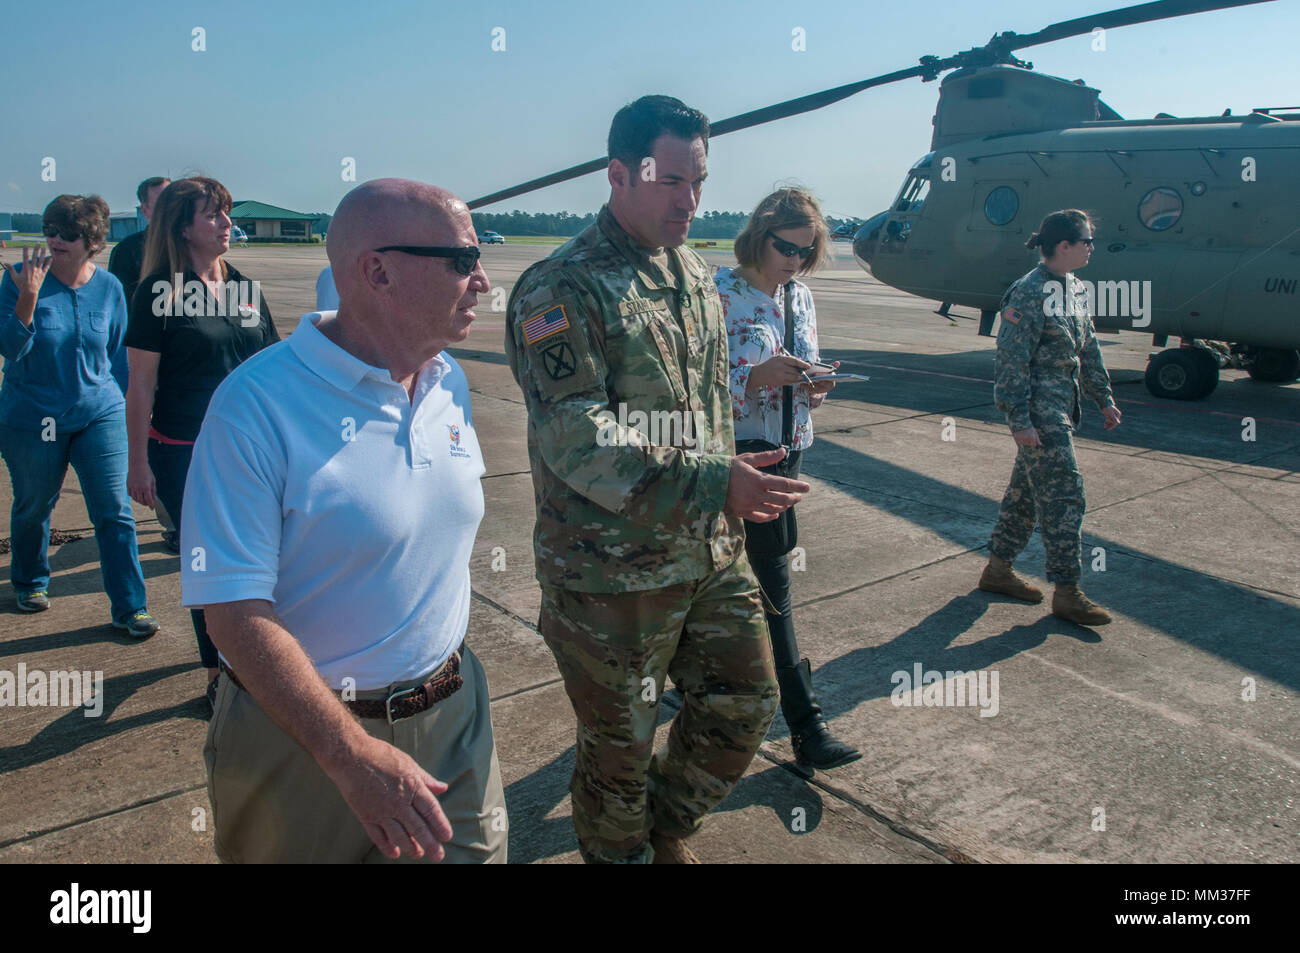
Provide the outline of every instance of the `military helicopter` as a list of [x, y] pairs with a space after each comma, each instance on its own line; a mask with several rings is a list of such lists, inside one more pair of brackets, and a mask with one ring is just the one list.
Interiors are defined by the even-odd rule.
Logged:
[[[1207, 396], [1218, 384], [1221, 354], [1204, 341], [1229, 341], [1226, 358], [1246, 368], [1255, 380], [1284, 382], [1300, 377], [1300, 228], [1292, 223], [1300, 198], [1300, 107], [1254, 109], [1249, 115], [1125, 120], [1099, 98], [1098, 89], [1035, 71], [1013, 53], [1024, 48], [1113, 28], [1272, 0], [1160, 0], [1055, 24], [1033, 34], [998, 33], [985, 45], [945, 58], [925, 56], [913, 67], [799, 98], [710, 124], [712, 137], [817, 109], [867, 89], [917, 77], [929, 82], [954, 69], [941, 83], [930, 151], [913, 165], [891, 207], [867, 220], [853, 237], [855, 258], [875, 278], [900, 290], [942, 302], [941, 315], [955, 303], [980, 310], [980, 334], [990, 335], [1003, 293], [1038, 257], [1023, 245], [1046, 213], [1067, 206], [1089, 210], [1102, 234], [1085, 275], [1098, 330], [1143, 330], [1162, 349], [1175, 334], [1184, 344], [1152, 355], [1144, 379], [1155, 396], [1191, 400]], [[471, 210], [604, 168], [605, 157], [472, 201]]]

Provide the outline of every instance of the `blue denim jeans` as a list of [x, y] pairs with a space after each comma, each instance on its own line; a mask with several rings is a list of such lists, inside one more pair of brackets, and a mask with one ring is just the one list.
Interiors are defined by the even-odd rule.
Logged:
[[7, 464], [13, 489], [11, 517], [11, 582], [19, 594], [48, 589], [50, 578], [48, 547], [51, 513], [59, 497], [69, 462], [76, 471], [98, 546], [104, 588], [110, 600], [113, 622], [126, 622], [135, 612], [146, 609], [146, 591], [138, 556], [136, 530], [126, 486], [128, 450], [123, 407], [119, 407], [80, 430], [69, 432], [54, 429], [53, 440], [42, 440], [42, 431], [17, 429], [0, 424], [0, 453]]
[[[156, 494], [171, 517], [178, 535], [181, 527], [183, 496], [188, 470], [193, 454], [193, 446], [166, 444], [151, 438], [147, 443], [148, 461], [155, 480]], [[202, 664], [207, 668], [217, 668], [219, 663], [218, 652], [207, 633], [205, 617], [202, 609], [191, 609], [191, 616]], [[182, 552], [181, 559], [188, 557]]]

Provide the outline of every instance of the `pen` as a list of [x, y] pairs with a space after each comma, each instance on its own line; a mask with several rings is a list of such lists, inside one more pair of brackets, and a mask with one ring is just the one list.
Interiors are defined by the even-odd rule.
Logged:
[[[813, 382], [806, 373], [807, 372], [801, 370], [800, 374], [803, 379], [808, 385], [813, 386]], [[779, 349], [778, 353], [783, 356], [796, 357], [787, 351], [782, 345]]]

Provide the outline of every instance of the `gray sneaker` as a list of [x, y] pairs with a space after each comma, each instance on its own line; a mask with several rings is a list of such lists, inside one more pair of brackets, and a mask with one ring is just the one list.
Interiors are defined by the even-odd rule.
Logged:
[[135, 613], [125, 622], [114, 622], [113, 627], [127, 631], [132, 636], [139, 639], [147, 638], [159, 631], [160, 625], [146, 610], [140, 610]]
[[47, 610], [51, 607], [46, 589], [25, 593], [19, 593], [16, 600], [17, 608], [23, 612], [33, 613]]

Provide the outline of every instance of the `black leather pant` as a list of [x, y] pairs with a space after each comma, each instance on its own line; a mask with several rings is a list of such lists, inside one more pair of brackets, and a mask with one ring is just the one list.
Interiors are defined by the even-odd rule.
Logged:
[[778, 613], [765, 612], [775, 668], [792, 668], [798, 664], [800, 659], [791, 609], [789, 555], [765, 556], [749, 553], [750, 561], [762, 590]]
[[[782, 709], [788, 714], [793, 710], [803, 711], [811, 702], [811, 698], [794, 700], [792, 694], [805, 694], [796, 679], [788, 675], [799, 663], [801, 658], [794, 627], [791, 603], [789, 554], [774, 556], [757, 552], [754, 544], [762, 535], [764, 525], [746, 521], [746, 548], [752, 568], [763, 591], [777, 613], [765, 611], [774, 663], [782, 687]], [[798, 479], [801, 452], [795, 451], [790, 456], [792, 471], [788, 476]], [[796, 702], [796, 707], [792, 710], [791, 702]]]

